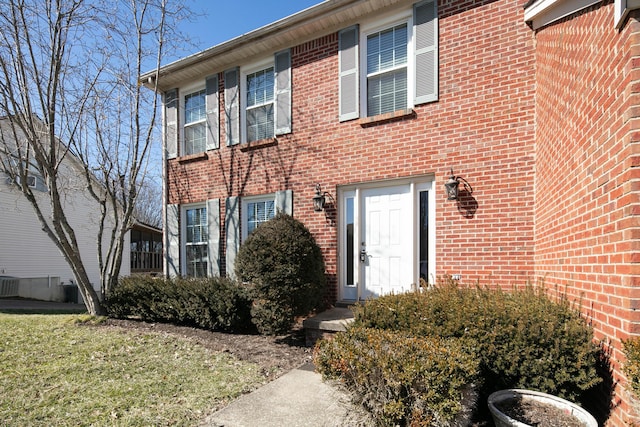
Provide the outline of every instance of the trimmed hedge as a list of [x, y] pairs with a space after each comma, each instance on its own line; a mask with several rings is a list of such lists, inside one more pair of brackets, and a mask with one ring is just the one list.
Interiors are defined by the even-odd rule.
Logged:
[[109, 316], [117, 318], [135, 317], [146, 321], [171, 323], [198, 327], [205, 329], [225, 331], [245, 331], [252, 328], [250, 318], [251, 302], [244, 289], [226, 278], [192, 279], [165, 279], [142, 276], [133, 276], [121, 279], [116, 287], [107, 297], [105, 304]]
[[[585, 392], [601, 382], [596, 370], [601, 351], [593, 341], [593, 331], [573, 305], [566, 299], [552, 301], [541, 290], [530, 287], [512, 292], [475, 288], [460, 288], [452, 283], [445, 283], [425, 291], [382, 297], [354, 307], [355, 320], [351, 328], [356, 331], [375, 331], [388, 339], [390, 333], [422, 340], [452, 340], [459, 343], [455, 350], [477, 361], [479, 373], [477, 384], [483, 398], [493, 391], [508, 388], [527, 388], [549, 393], [577, 402]], [[335, 344], [327, 344], [321, 341], [315, 349], [324, 375], [341, 377], [356, 395], [363, 393], [360, 386], [353, 386], [350, 376], [359, 375], [362, 356], [353, 349], [362, 347], [360, 332], [338, 334]], [[373, 364], [378, 358], [385, 361], [387, 349], [392, 347], [402, 355], [401, 345], [391, 344], [372, 346], [368, 351]], [[429, 388], [445, 403], [456, 397], [440, 388], [450, 381], [448, 374], [441, 377], [441, 386], [434, 379]], [[372, 397], [380, 406], [395, 402], [384, 396], [394, 396], [393, 386], [382, 385], [385, 390]], [[404, 355], [397, 359], [399, 371], [413, 369], [413, 358]], [[464, 356], [451, 352], [442, 363], [454, 365]], [[404, 411], [406, 417], [399, 423], [409, 425], [412, 421], [411, 412]], [[383, 424], [384, 410], [372, 413]], [[343, 365], [343, 371], [334, 367]], [[377, 369], [388, 369], [378, 365]], [[368, 408], [377, 407], [369, 403]], [[436, 414], [436, 409], [429, 407]]]
[[410, 333], [415, 336], [438, 336], [448, 338], [465, 337], [474, 347], [467, 350], [476, 353], [479, 361], [485, 389], [493, 391], [508, 388], [525, 388], [538, 390], [575, 401], [586, 391], [601, 381], [596, 371], [600, 348], [593, 342], [593, 330], [566, 298], [553, 302], [539, 289], [532, 287], [511, 292], [476, 288], [460, 288], [453, 284], [445, 284], [424, 292], [390, 296], [377, 299], [355, 309], [355, 325], [363, 327], [401, 331]]
[[427, 426], [467, 425], [476, 398], [472, 384], [477, 379], [478, 363], [474, 357], [463, 350], [463, 344], [458, 340], [429, 337], [418, 338], [397, 332], [378, 330], [360, 327], [352, 327], [344, 334], [339, 334], [332, 340], [321, 340], [316, 348], [314, 359], [316, 366], [325, 378], [341, 379], [355, 396], [355, 400], [365, 407], [380, 426], [402, 425]]
[[274, 218], [260, 225], [252, 232], [241, 246], [235, 261], [235, 271], [238, 278], [246, 287], [253, 302], [251, 312], [252, 320], [260, 333], [267, 334], [276, 334], [289, 331], [294, 322], [296, 316], [303, 316], [323, 306], [326, 289], [326, 281], [324, 263], [321, 251], [310, 232], [301, 222], [286, 214], [278, 213]]

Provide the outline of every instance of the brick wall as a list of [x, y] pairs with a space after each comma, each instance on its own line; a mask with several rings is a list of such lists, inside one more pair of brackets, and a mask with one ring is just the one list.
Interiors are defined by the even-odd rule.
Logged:
[[562, 21], [539, 30], [536, 35], [537, 128], [536, 145], [536, 274], [544, 280], [549, 289], [567, 294], [582, 301], [582, 308], [595, 327], [597, 339], [606, 339], [610, 347], [614, 379], [618, 384], [614, 401], [615, 408], [607, 425], [627, 425], [631, 415], [618, 361], [623, 359], [620, 349], [620, 341], [640, 331], [638, 314], [640, 243], [638, 183], [640, 159], [640, 136], [638, 132], [638, 57], [640, 50], [637, 21], [632, 18], [621, 32], [613, 28], [613, 4], [592, 7]]
[[[207, 152], [207, 158], [188, 161], [169, 161], [169, 203], [190, 203], [233, 195], [256, 195], [286, 189], [294, 190], [294, 215], [308, 226], [323, 249], [329, 278], [336, 298], [337, 256], [337, 212], [332, 202], [324, 213], [313, 212], [312, 201], [316, 182], [336, 198], [338, 186], [371, 181], [431, 174], [436, 178], [436, 226], [437, 274], [462, 274], [464, 281], [503, 285], [522, 284], [533, 277], [534, 127], [534, 76], [533, 34], [521, 19], [522, 8], [510, 1], [470, 1], [465, 3], [447, 2], [439, 4], [440, 58], [440, 97], [438, 102], [417, 106], [412, 117], [364, 126], [357, 120], [342, 123], [338, 122], [338, 39], [335, 33], [292, 48], [293, 104], [293, 134], [278, 138], [276, 145], [246, 150], [242, 145]], [[456, 202], [447, 202], [443, 188], [451, 168], [470, 183], [474, 191], [458, 210]]]

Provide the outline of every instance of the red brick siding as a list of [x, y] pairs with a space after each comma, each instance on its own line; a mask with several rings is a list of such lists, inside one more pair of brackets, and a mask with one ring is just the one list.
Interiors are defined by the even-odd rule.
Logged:
[[[533, 32], [522, 22], [522, 7], [508, 1], [445, 3], [439, 5], [440, 54], [439, 101], [416, 107], [414, 118], [365, 127], [357, 120], [342, 123], [338, 122], [338, 94], [337, 33], [292, 48], [293, 104], [293, 133], [279, 138], [276, 146], [241, 151], [242, 146], [226, 147], [224, 143], [224, 116], [221, 149], [208, 152], [208, 159], [180, 163], [177, 159], [169, 162], [169, 203], [189, 203], [235, 195], [256, 195], [286, 189], [294, 190], [294, 215], [310, 228], [324, 251], [328, 274], [334, 287], [332, 298], [336, 299], [337, 251], [337, 212], [334, 205], [324, 213], [314, 213], [311, 202], [316, 181], [336, 198], [338, 185], [429, 174], [436, 176], [436, 250], [437, 274], [462, 274], [463, 280], [504, 285], [521, 284], [533, 277], [534, 127], [534, 76]], [[447, 201], [442, 186], [451, 167], [475, 189], [470, 203], [478, 208], [468, 219], [456, 208], [456, 203]]]
[[539, 30], [536, 35], [537, 90], [536, 113], [537, 121], [536, 150], [536, 273], [548, 287], [581, 299], [584, 312], [593, 323], [597, 337], [610, 340], [615, 381], [619, 381], [614, 411], [607, 425], [626, 425], [630, 415], [619, 363], [622, 358], [620, 341], [640, 331], [638, 309], [640, 266], [638, 262], [640, 243], [638, 183], [640, 159], [638, 144], [638, 88], [635, 83], [640, 77], [637, 60], [640, 49], [637, 22], [632, 18], [620, 33], [613, 26], [613, 3], [587, 9], [567, 19]]

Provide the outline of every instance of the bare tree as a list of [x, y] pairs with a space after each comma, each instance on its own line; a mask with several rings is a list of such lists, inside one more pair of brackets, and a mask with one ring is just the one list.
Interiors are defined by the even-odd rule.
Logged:
[[[103, 314], [102, 300], [119, 278], [127, 233], [134, 221], [134, 210], [139, 188], [145, 179], [149, 154], [156, 134], [158, 94], [138, 86], [138, 78], [144, 67], [158, 70], [174, 23], [187, 12], [178, 1], [158, 0], [4, 0], [0, 6], [0, 115], [4, 116], [0, 142], [0, 168], [19, 184], [19, 189], [31, 204], [42, 228], [60, 250], [72, 270], [88, 311], [93, 314]], [[74, 229], [63, 201], [69, 192], [77, 190], [63, 170], [67, 162], [76, 162], [84, 173], [77, 182], [91, 194], [98, 211], [96, 240], [100, 278], [99, 291], [92, 286], [78, 243], [79, 230]], [[27, 180], [33, 169], [44, 180], [46, 197], [36, 193]]]
[[161, 184], [156, 182], [155, 177], [147, 176], [145, 180], [139, 188], [135, 208], [135, 218], [142, 223], [157, 228], [162, 228], [162, 191]]

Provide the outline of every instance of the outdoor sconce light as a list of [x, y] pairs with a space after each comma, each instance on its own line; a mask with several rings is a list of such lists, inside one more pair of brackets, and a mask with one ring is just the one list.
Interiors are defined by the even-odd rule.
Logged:
[[473, 191], [471, 187], [465, 179], [461, 177], [454, 175], [452, 167], [451, 170], [451, 174], [448, 180], [444, 184], [448, 200], [458, 200], [459, 194], [459, 185], [461, 181], [467, 193], [471, 194]]
[[325, 200], [325, 195], [326, 193], [321, 192], [321, 188], [319, 183], [317, 183], [315, 188], [316, 190], [316, 194], [313, 198], [314, 211], [319, 212], [323, 211], [326, 199]]

